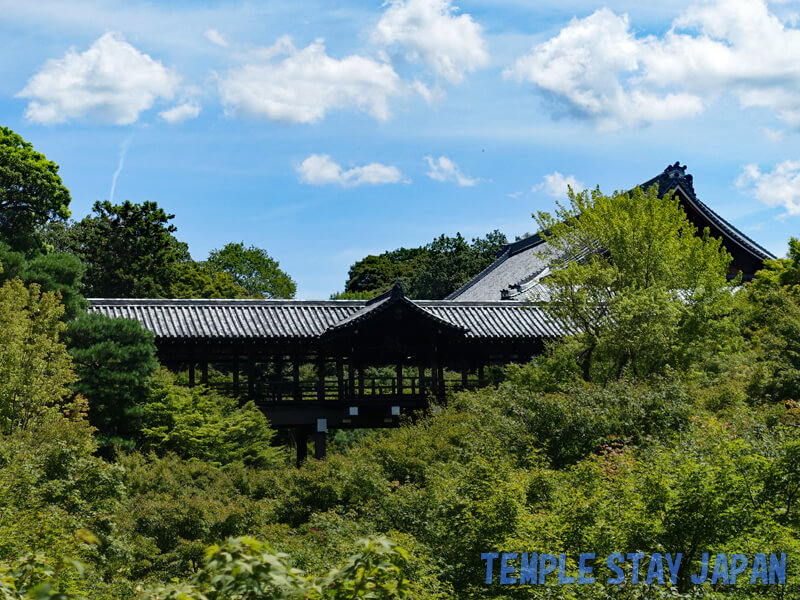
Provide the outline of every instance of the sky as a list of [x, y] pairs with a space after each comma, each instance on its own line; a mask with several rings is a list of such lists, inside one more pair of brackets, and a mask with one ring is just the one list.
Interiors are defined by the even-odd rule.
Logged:
[[82, 219], [97, 200], [155, 201], [174, 216], [178, 234], [197, 261], [231, 241], [264, 248], [298, 284], [298, 298], [323, 299], [344, 287], [349, 265], [368, 254], [422, 245], [442, 233], [472, 238], [498, 228], [510, 238], [537, 229], [532, 212], [553, 210], [572, 188], [630, 189], [678, 161], [689, 167], [699, 199], [776, 255], [784, 255], [789, 237], [800, 233], [800, 2], [749, 0], [664, 0], [658, 3], [549, 0], [377, 0], [262, 2], [38, 0], [34, 2], [0, 0], [0, 125], [10, 127], [56, 163], [72, 197], [72, 217]]

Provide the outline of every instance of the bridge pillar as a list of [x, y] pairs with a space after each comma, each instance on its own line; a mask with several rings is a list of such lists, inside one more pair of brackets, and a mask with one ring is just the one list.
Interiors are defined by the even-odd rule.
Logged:
[[294, 433], [295, 442], [297, 455], [296, 462], [298, 469], [307, 458], [308, 451], [307, 446], [307, 432], [303, 429], [296, 429]]
[[317, 459], [324, 459], [326, 455], [326, 439], [327, 433], [323, 431], [321, 432], [316, 432], [314, 435], [314, 457]]

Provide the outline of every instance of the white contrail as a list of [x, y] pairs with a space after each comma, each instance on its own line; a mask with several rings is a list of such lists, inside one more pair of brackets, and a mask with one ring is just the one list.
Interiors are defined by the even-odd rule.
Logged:
[[120, 147], [120, 153], [118, 166], [113, 175], [109, 201], [113, 203], [115, 190], [117, 179], [123, 168], [126, 155], [132, 141], [133, 136], [132, 134], [123, 141]]

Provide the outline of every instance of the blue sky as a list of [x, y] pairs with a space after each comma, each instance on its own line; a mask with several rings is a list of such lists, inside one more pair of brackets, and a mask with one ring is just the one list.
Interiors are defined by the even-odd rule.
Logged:
[[325, 298], [343, 287], [349, 264], [367, 254], [424, 244], [440, 233], [478, 236], [498, 227], [510, 237], [535, 229], [531, 212], [552, 209], [568, 183], [610, 191], [633, 187], [678, 160], [689, 166], [699, 198], [768, 249], [782, 256], [789, 236], [800, 235], [800, 24], [800, 3], [753, 0], [663, 1], [654, 6], [632, 2], [481, 0], [452, 3], [447, 0], [235, 2], [0, 1], [0, 36], [4, 41], [0, 64], [0, 119], [60, 165], [62, 178], [73, 194], [72, 215], [81, 219], [99, 199], [152, 200], [176, 215], [178, 234], [197, 260], [232, 240], [264, 247], [296, 281], [300, 298]]

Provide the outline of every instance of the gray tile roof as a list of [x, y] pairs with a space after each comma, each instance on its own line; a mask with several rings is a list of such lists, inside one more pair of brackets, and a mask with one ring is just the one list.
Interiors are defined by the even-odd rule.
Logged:
[[[160, 340], [299, 339], [316, 339], [364, 309], [367, 302], [355, 300], [304, 301], [300, 300], [238, 300], [90, 299], [89, 311], [112, 317], [136, 319]], [[566, 326], [553, 320], [541, 307], [522, 303], [486, 302], [415, 301], [403, 299], [433, 318], [465, 330], [463, 335], [468, 339], [532, 339], [558, 337], [568, 332]]]
[[[498, 258], [478, 275], [448, 296], [448, 300], [488, 301], [511, 300], [545, 302], [549, 297], [548, 287], [539, 281], [545, 273], [548, 261], [547, 255], [548, 245], [538, 234], [505, 246], [498, 254]], [[688, 203], [692, 205], [726, 237], [760, 260], [776, 258], [772, 254], [734, 227], [697, 198], [694, 189], [692, 176], [686, 173], [686, 167], [677, 163], [667, 167], [662, 173], [640, 185], [644, 190], [657, 183], [660, 193], [679, 188]]]

